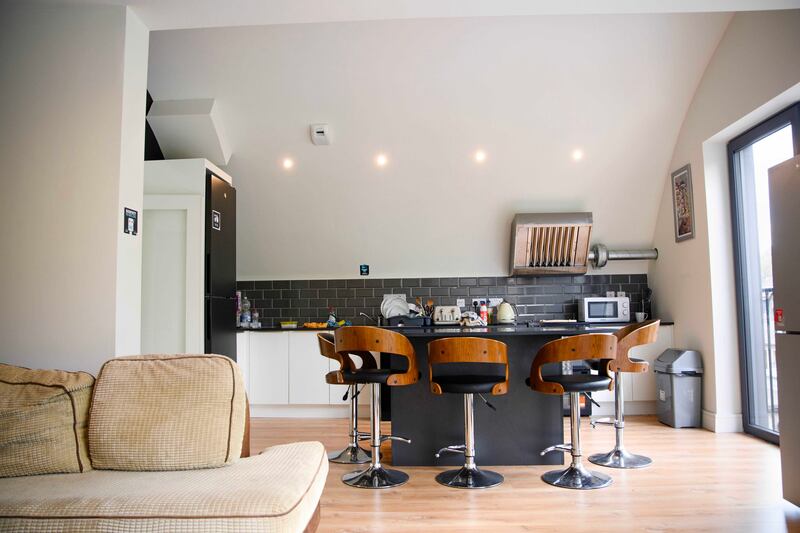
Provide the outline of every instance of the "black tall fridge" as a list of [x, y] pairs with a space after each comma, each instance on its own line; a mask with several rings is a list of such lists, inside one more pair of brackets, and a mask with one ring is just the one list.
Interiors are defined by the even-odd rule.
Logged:
[[204, 311], [205, 353], [224, 355], [236, 361], [236, 301], [235, 297], [236, 273], [236, 190], [226, 181], [207, 170], [206, 177], [206, 217], [205, 240], [205, 307]]

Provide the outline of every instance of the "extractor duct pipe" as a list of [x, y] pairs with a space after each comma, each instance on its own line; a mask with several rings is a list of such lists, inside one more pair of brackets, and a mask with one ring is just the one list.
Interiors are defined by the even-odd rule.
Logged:
[[656, 248], [644, 250], [609, 250], [604, 244], [595, 244], [588, 253], [588, 260], [594, 268], [603, 268], [609, 261], [624, 260], [656, 260], [658, 257], [658, 251]]

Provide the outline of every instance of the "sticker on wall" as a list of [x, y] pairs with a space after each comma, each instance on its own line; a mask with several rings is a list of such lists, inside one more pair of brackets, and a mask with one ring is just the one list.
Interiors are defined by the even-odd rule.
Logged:
[[138, 212], [135, 210], [127, 208], [124, 208], [124, 224], [123, 229], [124, 233], [134, 235], [138, 235]]
[[221, 231], [221, 216], [220, 212], [212, 210], [212, 229], [219, 231]]
[[369, 274], [369, 265], [367, 264], [361, 264], [360, 267], [360, 275], [364, 276], [368, 276]]

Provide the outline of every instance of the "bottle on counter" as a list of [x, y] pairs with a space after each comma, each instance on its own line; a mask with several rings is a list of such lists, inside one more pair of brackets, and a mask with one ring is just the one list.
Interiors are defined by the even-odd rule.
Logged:
[[329, 316], [327, 322], [327, 326], [331, 328], [336, 327], [338, 322], [335, 308], [331, 306], [331, 307], [328, 308], [329, 312]]
[[480, 308], [479, 314], [480, 318], [484, 321], [484, 323], [488, 325], [488, 307], [486, 301], [482, 300], [481, 299], [480, 306], [479, 310]]
[[242, 303], [242, 308], [241, 319], [240, 323], [242, 328], [249, 328], [251, 320], [251, 304], [247, 297], [244, 297]]
[[253, 329], [258, 329], [261, 327], [260, 320], [260, 315], [257, 309], [253, 309], [251, 312], [251, 317], [250, 328]]
[[242, 291], [237, 290], [235, 293], [236, 303], [236, 328], [240, 327], [241, 322], [242, 304]]

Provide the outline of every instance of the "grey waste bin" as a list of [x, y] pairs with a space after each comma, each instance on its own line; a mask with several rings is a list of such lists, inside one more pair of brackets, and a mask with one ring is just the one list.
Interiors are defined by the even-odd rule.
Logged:
[[657, 412], [659, 421], [676, 428], [687, 427], [700, 427], [702, 422], [701, 418], [702, 378], [703, 368], [700, 352], [688, 350], [668, 349], [655, 360], [654, 371], [656, 375], [657, 403]]

